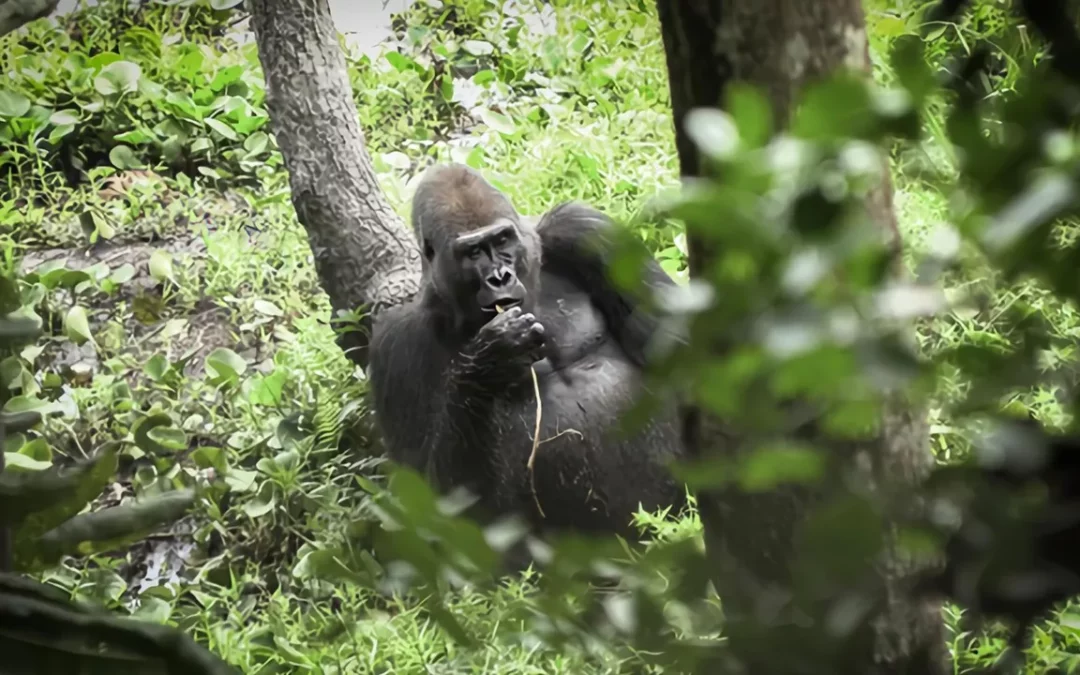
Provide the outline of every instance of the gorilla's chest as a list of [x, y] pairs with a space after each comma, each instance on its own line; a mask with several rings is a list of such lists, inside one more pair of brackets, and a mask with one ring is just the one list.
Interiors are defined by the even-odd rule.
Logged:
[[[595, 431], [613, 422], [633, 397], [640, 382], [640, 374], [624, 353], [610, 332], [604, 317], [586, 294], [561, 278], [553, 277], [543, 279], [543, 292], [535, 312], [544, 329], [548, 356], [535, 364], [544, 411], [543, 424], [547, 437], [569, 427], [579, 427], [583, 424]], [[534, 419], [535, 398], [529, 381], [517, 402], [531, 429]]]
[[572, 368], [584, 359], [596, 353], [608, 337], [608, 330], [604, 318], [585, 293], [580, 291], [572, 284], [558, 277], [543, 278], [543, 289], [536, 313], [538, 319], [545, 329], [545, 338], [549, 356], [548, 362], [537, 363], [537, 375], [545, 375], [555, 369], [564, 370]]

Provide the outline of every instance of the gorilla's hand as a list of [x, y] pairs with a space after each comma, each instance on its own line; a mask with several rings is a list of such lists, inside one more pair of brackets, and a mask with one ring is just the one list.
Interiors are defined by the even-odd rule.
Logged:
[[523, 312], [520, 307], [513, 307], [497, 315], [480, 329], [466, 353], [469, 358], [474, 374], [497, 378], [504, 374], [511, 377], [519, 375], [528, 367], [541, 358], [544, 341], [544, 327], [538, 322], [533, 314]]

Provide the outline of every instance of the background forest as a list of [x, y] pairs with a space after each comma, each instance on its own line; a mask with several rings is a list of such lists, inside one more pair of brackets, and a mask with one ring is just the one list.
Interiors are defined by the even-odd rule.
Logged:
[[[107, 0], [96, 6], [30, 24], [0, 41], [0, 265], [19, 279], [22, 310], [40, 315], [46, 335], [0, 360], [0, 384], [10, 392], [4, 473], [23, 476], [94, 456], [76, 493], [12, 533], [14, 566], [82, 599], [152, 622], [174, 624], [245, 673], [614, 673], [661, 672], [654, 655], [617, 639], [624, 607], [604, 605], [612, 631], [560, 618], [578, 603], [567, 580], [565, 608], [539, 593], [536, 577], [422, 594], [410, 592], [367, 547], [387, 509], [378, 499], [380, 451], [364, 401], [365, 377], [335, 343], [335, 330], [349, 330], [349, 317], [333, 317], [315, 271], [308, 241], [289, 200], [288, 179], [268, 123], [261, 67], [239, 2], [141, 3]], [[688, 280], [686, 239], [676, 219], [647, 217], [646, 209], [680, 185], [659, 19], [652, 1], [458, 2], [422, 2], [394, 18], [394, 36], [373, 54], [347, 53], [348, 75], [379, 183], [396, 211], [406, 216], [414, 180], [434, 161], [459, 161], [478, 169], [525, 214], [539, 214], [562, 200], [580, 199], [633, 226], [673, 278]], [[1012, 415], [1032, 415], [1048, 428], [1064, 428], [1072, 419], [1062, 392], [1074, 386], [1080, 319], [1075, 306], [1040, 280], [1007, 278], [973, 251], [962, 248], [963, 267], [943, 277], [946, 301], [969, 300], [918, 324], [919, 350], [930, 360], [1009, 351], [1022, 341], [1016, 318], [1041, 326], [1038, 384], [1021, 379], [995, 402]], [[1020, 73], [1043, 60], [1046, 51], [1008, 2], [977, 2], [959, 21], [923, 26], [922, 0], [865, 0], [874, 76], [882, 86], [901, 80], [887, 56], [897, 40], [924, 32], [925, 62], [938, 74], [978, 42], [994, 46], [978, 96], [990, 105], [1013, 94]], [[924, 109], [921, 140], [893, 151], [894, 207], [910, 265], [961, 246], [948, 229], [958, 168], [942, 100], [931, 98]], [[952, 406], [969, 395], [972, 376], [963, 366], [940, 369], [932, 391], [930, 442], [939, 464], [967, 458], [977, 429]], [[1025, 673], [1072, 672], [1080, 666], [1080, 607], [1072, 602], [1033, 629]], [[967, 625], [958, 606], [945, 605], [948, 640], [958, 674], [994, 664], [1010, 635], [1003, 627]], [[694, 513], [676, 522], [641, 514], [659, 541], [701, 543], [701, 525]], [[707, 643], [721, 634], [701, 607], [665, 615], [673, 630]], [[58, 535], [52, 529], [81, 512], [102, 513], [137, 496], [160, 498], [141, 510], [117, 511], [117, 522], [84, 521]], [[1073, 222], [1056, 231], [1064, 247], [1076, 239]], [[664, 584], [662, 560], [643, 584]], [[1060, 160], [1073, 156], [1072, 139], [1061, 139]]]

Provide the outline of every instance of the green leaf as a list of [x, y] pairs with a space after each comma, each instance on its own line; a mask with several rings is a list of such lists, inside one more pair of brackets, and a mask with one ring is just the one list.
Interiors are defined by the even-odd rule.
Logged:
[[384, 54], [386, 59], [397, 71], [402, 72], [411, 69], [422, 70], [415, 61], [397, 51], [389, 51]]
[[228, 464], [226, 452], [223, 448], [211, 446], [199, 446], [191, 455], [194, 462], [201, 469], [212, 468], [222, 474], [228, 473]]
[[74, 125], [63, 125], [54, 127], [52, 131], [50, 132], [48, 138], [50, 144], [57, 144], [62, 139], [74, 131]]
[[740, 139], [744, 148], [753, 149], [764, 146], [769, 140], [772, 133], [772, 109], [769, 101], [761, 91], [743, 83], [735, 82], [728, 87], [726, 109], [734, 121]]
[[138, 64], [124, 60], [119, 60], [111, 63], [102, 68], [98, 75], [94, 80], [94, 87], [102, 95], [107, 97], [137, 92], [142, 70]]
[[171, 615], [172, 605], [164, 599], [147, 594], [143, 594], [140, 598], [140, 606], [134, 613], [135, 616], [142, 620], [160, 624], [166, 623]]
[[147, 430], [147, 438], [159, 446], [166, 449], [179, 451], [188, 448], [188, 440], [183, 430], [172, 426], [166, 426], [162, 425], [153, 427]]
[[490, 42], [479, 40], [466, 40], [462, 45], [465, 51], [473, 55], [478, 56], [488, 55], [494, 53], [494, 47]]
[[894, 37], [903, 34], [907, 29], [907, 25], [903, 18], [892, 15], [886, 15], [881, 17], [873, 23], [873, 31], [877, 34], [884, 37]]
[[22, 117], [30, 110], [31, 104], [30, 100], [25, 96], [17, 92], [5, 89], [0, 89], [0, 117], [10, 119]]
[[275, 317], [279, 317], [283, 316], [283, 311], [272, 302], [261, 298], [254, 301], [253, 306], [256, 311], [267, 316]]
[[890, 64], [899, 82], [912, 96], [917, 101], [921, 101], [937, 86], [937, 79], [935, 74], [928, 64], [924, 52], [924, 41], [917, 36], [913, 35], [905, 35], [895, 41], [890, 54]]
[[44, 438], [37, 438], [25, 444], [18, 450], [18, 454], [25, 456], [38, 461], [51, 463], [53, 459], [52, 449]]
[[256, 379], [252, 386], [249, 396], [249, 401], [255, 405], [276, 406], [281, 404], [284, 387], [287, 381], [287, 376], [284, 370], [279, 369], [268, 375]]
[[114, 137], [114, 140], [124, 143], [143, 144], [153, 139], [153, 137], [143, 129], [135, 129], [130, 131], [119, 134]]
[[246, 152], [251, 156], [260, 154], [267, 149], [269, 142], [269, 137], [266, 132], [256, 131], [247, 137], [244, 141], [244, 147]]
[[121, 144], [113, 147], [109, 153], [109, 159], [111, 164], [121, 170], [129, 170], [142, 168], [142, 164], [130, 146]]
[[163, 354], [156, 354], [149, 359], [144, 366], [143, 370], [152, 381], [158, 382], [163, 379], [170, 366], [168, 359]]
[[292, 569], [292, 575], [301, 580], [316, 579], [331, 582], [345, 582], [357, 584], [364, 583], [363, 575], [359, 574], [343, 561], [344, 555], [338, 551], [323, 549], [315, 549], [303, 555]]
[[239, 138], [238, 134], [229, 126], [219, 120], [212, 118], [207, 118], [204, 121], [210, 128], [228, 140], [237, 141]]
[[274, 486], [272, 482], [268, 480], [263, 482], [256, 496], [251, 500], [242, 505], [242, 509], [250, 518], [254, 519], [262, 517], [271, 511], [276, 506], [276, 496]]
[[217, 384], [236, 381], [247, 369], [247, 362], [233, 351], [227, 348], [217, 348], [206, 357], [205, 365], [206, 371], [212, 383]]
[[163, 445], [149, 433], [153, 430], [160, 427], [174, 427], [172, 419], [167, 413], [160, 412], [141, 417], [132, 425], [131, 434], [136, 447], [148, 454], [158, 455], [171, 454], [172, 448]]
[[739, 475], [743, 489], [749, 492], [758, 492], [770, 490], [781, 484], [792, 483], [808, 483], [818, 480], [823, 474], [825, 467], [825, 458], [810, 447], [762, 447], [749, 454], [741, 463]]
[[127, 282], [134, 278], [136, 271], [135, 267], [129, 263], [125, 263], [112, 270], [108, 278], [113, 283], [119, 285]]
[[67, 313], [64, 320], [64, 327], [65, 335], [74, 343], [80, 345], [88, 341], [93, 343], [93, 337], [90, 329], [87, 315], [85, 309], [79, 305], [75, 305]]
[[487, 108], [481, 108], [479, 112], [481, 119], [487, 126], [500, 133], [506, 135], [512, 135], [516, 133], [517, 129], [515, 124], [508, 116], [491, 110]]
[[796, 136], [807, 140], [824, 141], [839, 139], [864, 138], [872, 128], [873, 120], [869, 85], [858, 77], [845, 73], [808, 86], [796, 111], [792, 129]]
[[52, 462], [39, 460], [21, 453], [14, 453], [4, 452], [5, 469], [20, 469], [30, 471], [42, 471], [52, 467]]
[[241, 78], [244, 72], [244, 66], [234, 65], [218, 70], [208, 87], [213, 91], [217, 92], [227, 87]]
[[231, 467], [225, 477], [225, 481], [233, 492], [246, 492], [251, 490], [258, 475], [258, 472]]
[[739, 133], [735, 123], [730, 114], [725, 111], [714, 108], [696, 108], [687, 114], [684, 124], [687, 134], [704, 155], [714, 159], [729, 159], [739, 149], [740, 143]]
[[49, 119], [50, 123], [56, 126], [69, 126], [77, 124], [80, 120], [80, 117], [78, 112], [74, 110], [61, 110], [53, 113]]
[[149, 260], [149, 271], [152, 278], [161, 283], [167, 280], [175, 282], [173, 274], [172, 256], [167, 252], [156, 248], [152, 253]]

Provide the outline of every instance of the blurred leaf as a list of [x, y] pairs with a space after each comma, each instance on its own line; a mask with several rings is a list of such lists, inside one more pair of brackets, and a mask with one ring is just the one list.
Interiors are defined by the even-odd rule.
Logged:
[[0, 117], [11, 119], [21, 117], [25, 115], [29, 112], [31, 105], [30, 100], [21, 94], [10, 90], [0, 89]]
[[123, 547], [141, 539], [160, 525], [173, 522], [182, 517], [194, 504], [196, 496], [193, 488], [168, 492], [98, 511], [79, 515], [42, 535], [38, 543], [37, 560], [40, 564], [53, 565], [64, 555], [84, 556]]
[[58, 467], [38, 472], [0, 472], [0, 522], [16, 526], [17, 537], [33, 539], [79, 512], [93, 499], [97, 497], [112, 478], [117, 466], [117, 449], [111, 446], [99, 452], [93, 459], [68, 467]]
[[739, 477], [743, 489], [751, 492], [772, 490], [783, 483], [814, 483], [822, 477], [826, 464], [823, 455], [810, 447], [799, 447], [790, 445], [786, 447], [762, 447], [756, 449], [743, 459], [739, 469]]
[[52, 467], [52, 461], [39, 460], [25, 454], [5, 452], [4, 457], [5, 470], [13, 469], [21, 469], [29, 471], [41, 471]]
[[734, 122], [738, 137], [745, 148], [751, 149], [764, 146], [771, 137], [773, 112], [768, 99], [757, 89], [735, 81], [727, 90], [727, 110]]

